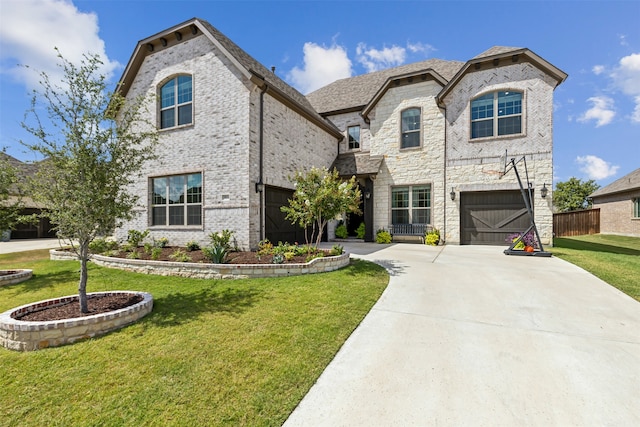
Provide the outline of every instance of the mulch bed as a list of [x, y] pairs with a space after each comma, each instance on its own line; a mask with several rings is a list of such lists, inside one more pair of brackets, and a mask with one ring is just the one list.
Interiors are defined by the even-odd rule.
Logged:
[[3, 276], [10, 275], [18, 273], [18, 271], [12, 270], [1, 270], [0, 272], [0, 276]]
[[[226, 259], [226, 264], [273, 264], [273, 255], [260, 255], [256, 252], [245, 251], [229, 252]], [[192, 260], [188, 262], [201, 263], [210, 263], [201, 250], [192, 251], [188, 251], [184, 248], [172, 247], [164, 247], [160, 255], [156, 260], [161, 261], [177, 262], [170, 256], [179, 249], [186, 253]], [[138, 256], [136, 259], [147, 260], [152, 260], [151, 255], [145, 251], [141, 246], [135, 250]], [[296, 256], [289, 260], [285, 260], [283, 264], [302, 263], [307, 263], [307, 256], [305, 255]], [[131, 258], [130, 252], [121, 251], [114, 257], [123, 258]], [[327, 257], [329, 255], [327, 251], [323, 251]]]
[[65, 304], [53, 307], [48, 307], [26, 314], [16, 319], [23, 321], [50, 321], [77, 318], [115, 311], [138, 303], [143, 300], [142, 296], [135, 294], [114, 294], [112, 295], [104, 295], [89, 297], [87, 301], [88, 305], [88, 313], [81, 313], [80, 306], [78, 301], [72, 301]]

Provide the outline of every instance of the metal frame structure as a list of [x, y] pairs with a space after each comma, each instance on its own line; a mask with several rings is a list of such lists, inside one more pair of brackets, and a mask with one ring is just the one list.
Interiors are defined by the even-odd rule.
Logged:
[[[532, 185], [529, 179], [525, 155], [516, 162], [515, 158], [511, 158], [507, 163], [507, 154], [505, 151], [505, 162], [503, 176], [505, 176], [509, 171], [513, 170], [517, 178], [520, 189], [530, 220], [530, 227], [524, 232], [511, 244], [509, 248], [504, 250], [505, 255], [536, 256], [550, 257], [551, 253], [544, 250], [534, 219]], [[534, 247], [534, 252], [528, 252], [524, 250], [518, 250], [514, 249], [517, 244], [523, 241], [524, 236], [531, 232], [533, 230], [538, 248]], [[527, 187], [525, 189], [517, 167], [519, 162], [523, 162]]]

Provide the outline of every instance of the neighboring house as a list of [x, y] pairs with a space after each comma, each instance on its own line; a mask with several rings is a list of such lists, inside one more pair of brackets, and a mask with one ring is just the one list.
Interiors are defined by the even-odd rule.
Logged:
[[600, 208], [600, 232], [604, 234], [616, 234], [640, 237], [640, 168], [639, 168], [608, 185], [597, 190], [589, 196], [593, 202], [593, 208]]
[[[41, 218], [34, 223], [28, 223], [18, 224], [11, 230], [10, 239], [23, 239], [50, 238], [57, 237], [52, 225], [47, 218]], [[38, 163], [25, 163], [5, 153], [0, 152], [0, 156], [7, 160], [12, 167], [17, 173], [19, 181], [24, 182], [35, 174], [38, 167]], [[9, 198], [8, 202], [12, 204], [19, 201], [22, 206], [21, 215], [29, 215], [40, 214], [43, 208], [37, 204], [27, 195], [20, 195], [18, 189], [14, 188]]]
[[541, 198], [538, 191], [552, 180], [552, 133], [553, 91], [568, 75], [527, 49], [495, 47], [465, 63], [433, 59], [337, 81], [304, 97], [206, 22], [195, 18], [139, 42], [123, 74], [121, 90], [128, 97], [150, 95], [158, 98], [150, 117], [161, 133], [157, 162], [148, 166], [131, 190], [143, 195], [138, 217], [117, 230], [116, 236], [125, 238], [128, 229], [149, 229], [153, 237], [167, 237], [174, 244], [183, 244], [190, 240], [206, 241], [208, 233], [225, 229], [234, 230], [240, 247], [253, 248], [265, 237], [273, 241], [304, 241], [301, 232], [286, 221], [280, 210], [294, 190], [290, 178], [297, 171], [317, 167], [336, 167], [344, 177], [356, 175], [363, 191], [363, 217], [348, 217], [352, 230], [365, 221], [365, 240], [374, 240], [376, 230], [400, 223], [426, 224], [441, 229], [443, 239], [449, 243], [476, 244], [504, 244], [506, 234], [525, 230], [529, 224], [514, 172], [502, 177], [507, 158], [526, 156], [529, 179], [533, 187], [536, 222], [544, 243], [550, 243], [552, 234], [551, 197]]

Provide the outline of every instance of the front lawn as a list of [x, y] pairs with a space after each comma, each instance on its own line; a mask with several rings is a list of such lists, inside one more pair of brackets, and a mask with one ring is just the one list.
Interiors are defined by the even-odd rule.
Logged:
[[590, 272], [640, 302], [640, 238], [611, 235], [604, 235], [598, 234], [572, 237], [554, 238], [554, 247], [550, 249], [553, 255], [566, 260]]
[[[154, 312], [135, 324], [104, 336], [67, 346], [23, 353], [0, 349], [0, 424], [9, 426], [128, 425], [144, 426], [199, 425], [281, 425], [313, 384], [346, 339], [378, 299], [389, 280], [384, 268], [364, 261], [352, 260], [350, 267], [331, 273], [282, 278], [218, 281], [142, 275], [90, 265], [88, 291], [129, 290], [150, 292], [154, 297]], [[79, 263], [74, 261], [48, 261], [48, 250], [0, 255], [0, 268], [32, 268], [35, 274], [31, 280], [15, 285], [0, 287], [0, 312], [28, 303], [59, 296], [76, 294]]]

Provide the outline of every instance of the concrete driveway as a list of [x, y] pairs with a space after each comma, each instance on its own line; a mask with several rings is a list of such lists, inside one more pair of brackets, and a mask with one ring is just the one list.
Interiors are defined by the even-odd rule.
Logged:
[[640, 303], [579, 268], [557, 258], [506, 256], [500, 247], [468, 246], [431, 247], [414, 244], [381, 245], [351, 244], [345, 248], [354, 256], [383, 264], [391, 274], [389, 286], [368, 315], [350, 337], [284, 426], [636, 426], [640, 425]]

